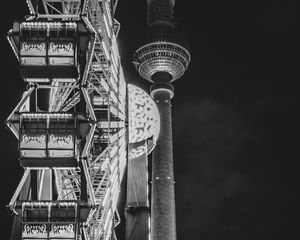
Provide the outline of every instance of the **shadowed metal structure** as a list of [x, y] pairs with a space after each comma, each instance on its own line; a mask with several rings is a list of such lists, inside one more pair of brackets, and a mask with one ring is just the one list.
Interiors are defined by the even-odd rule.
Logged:
[[134, 54], [134, 64], [140, 75], [145, 79], [152, 82], [150, 92], [158, 107], [160, 116], [161, 126], [160, 133], [156, 147], [153, 152], [152, 169], [151, 228], [151, 239], [156, 240], [176, 240], [176, 235], [175, 201], [174, 184], [173, 161], [172, 138], [171, 100], [174, 95], [174, 90], [172, 82], [181, 77], [187, 68], [190, 61], [190, 55], [188, 49], [187, 43], [183, 35], [176, 30], [173, 20], [173, 7], [176, 0], [148, 0], [148, 21], [147, 34], [144, 41]]
[[[140, 129], [134, 130], [134, 123], [140, 123], [133, 114], [132, 126], [128, 126], [128, 90], [124, 77], [117, 45], [117, 37], [120, 25], [114, 17], [117, 0], [26, 0], [30, 14], [22, 22], [15, 22], [7, 37], [19, 63], [20, 73], [28, 87], [20, 101], [7, 119], [7, 125], [19, 141], [19, 163], [24, 169], [24, 174], [8, 206], [14, 214], [14, 219], [11, 240], [30, 240], [34, 239], [45, 240], [113, 240], [117, 238], [114, 230], [120, 221], [117, 205], [121, 182], [127, 161], [128, 136], [132, 130], [133, 143], [152, 138], [154, 134], [148, 127], [143, 139], [139, 138]], [[132, 153], [139, 151], [137, 144], [128, 147]], [[133, 112], [141, 116], [137, 105], [133, 105]], [[157, 107], [153, 102], [152, 107]]]

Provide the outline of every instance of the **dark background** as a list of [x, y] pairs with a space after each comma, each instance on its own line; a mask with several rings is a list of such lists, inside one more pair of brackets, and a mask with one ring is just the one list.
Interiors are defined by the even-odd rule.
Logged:
[[[191, 49], [192, 61], [185, 75], [175, 83], [175, 96], [173, 100], [173, 129], [176, 190], [177, 226], [178, 239], [194, 239], [213, 240], [230, 239], [234, 240], [287, 239], [297, 233], [298, 221], [296, 198], [297, 185], [296, 150], [296, 96], [298, 76], [296, 70], [298, 66], [299, 3], [295, 1], [273, 0], [216, 1], [208, 0], [177, 0], [175, 7], [175, 19], [187, 38]], [[4, 35], [12, 26], [13, 19], [21, 19], [27, 14], [26, 1], [6, 1], [1, 4], [1, 90], [0, 98], [1, 110], [1, 158], [0, 162], [1, 178], [1, 239], [8, 239], [12, 219], [5, 208], [17, 186], [23, 171], [19, 166], [18, 160], [17, 141], [11, 132], [4, 127], [4, 121], [21, 98], [25, 85], [19, 75], [17, 62]], [[140, 78], [131, 63], [133, 53], [146, 26], [146, 0], [120, 0], [117, 9], [117, 18], [122, 26], [119, 39], [119, 47], [125, 74], [127, 81], [148, 89], [149, 84]]]

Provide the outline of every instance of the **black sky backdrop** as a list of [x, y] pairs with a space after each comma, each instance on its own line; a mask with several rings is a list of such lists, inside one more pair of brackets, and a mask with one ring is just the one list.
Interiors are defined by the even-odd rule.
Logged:
[[[298, 75], [297, 71], [299, 59], [299, 5], [298, 1], [268, 0], [237, 1], [207, 0], [177, 0], [175, 7], [175, 20], [189, 41], [192, 58], [191, 64], [184, 76], [175, 83], [175, 96], [173, 100], [173, 130], [176, 191], [177, 225], [178, 239], [197, 239], [210, 240], [233, 239], [245, 240], [276, 239], [287, 239], [297, 233], [298, 226], [296, 197], [298, 177], [296, 152], [297, 148], [296, 123], [296, 99]], [[0, 162], [1, 178], [1, 240], [8, 239], [12, 219], [5, 208], [17, 186], [22, 174], [18, 161], [17, 141], [11, 132], [5, 128], [4, 121], [21, 98], [25, 85], [19, 75], [17, 62], [5, 38], [4, 34], [12, 27], [13, 19], [21, 19], [28, 13], [25, 0], [1, 2], [1, 88], [0, 102], [1, 106], [1, 158]], [[145, 80], [141, 79], [131, 63], [133, 53], [146, 26], [146, 0], [120, 0], [117, 9], [117, 18], [121, 24], [119, 46], [124, 70], [127, 81], [148, 89], [149, 85]]]

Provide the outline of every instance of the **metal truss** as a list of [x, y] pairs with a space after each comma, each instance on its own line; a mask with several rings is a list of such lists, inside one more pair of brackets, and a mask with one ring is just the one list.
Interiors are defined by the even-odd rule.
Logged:
[[[89, 45], [87, 64], [84, 71], [80, 73], [82, 79], [80, 83], [71, 79], [67, 81], [60, 79], [52, 79], [51, 84], [45, 87], [50, 88], [49, 112], [65, 112], [77, 106], [81, 100], [85, 100], [87, 114], [91, 126], [84, 146], [80, 156], [83, 171], [87, 180], [88, 200], [93, 207], [86, 222], [82, 228], [85, 240], [116, 239], [114, 228], [119, 222], [119, 217], [116, 207], [122, 177], [125, 169], [127, 150], [126, 85], [122, 69], [116, 40], [120, 25], [113, 17], [117, 2], [112, 0], [41, 0], [43, 9], [34, 5], [35, 1], [27, 0], [31, 16], [29, 20], [35, 18], [49, 20], [83, 20], [93, 35]], [[58, 193], [58, 200], [78, 200], [80, 196], [81, 179], [80, 174], [81, 169], [73, 168], [66, 169], [55, 169], [55, 182]], [[25, 105], [28, 98], [36, 88], [42, 88], [46, 85], [38, 84], [29, 88], [8, 119], [8, 126], [18, 138], [18, 130], [14, 125], [9, 123], [15, 116], [17, 112], [21, 112]], [[10, 203], [12, 209], [19, 192], [31, 169], [27, 169], [17, 190]], [[78, 240], [83, 239], [80, 234]]]

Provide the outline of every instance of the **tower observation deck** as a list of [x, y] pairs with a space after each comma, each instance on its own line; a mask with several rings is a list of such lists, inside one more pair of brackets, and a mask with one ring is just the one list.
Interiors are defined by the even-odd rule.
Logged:
[[173, 160], [172, 137], [171, 100], [174, 95], [174, 88], [172, 82], [178, 79], [183, 75], [189, 64], [190, 60], [190, 55], [187, 42], [182, 34], [176, 30], [173, 18], [173, 8], [176, 0], [147, 0], [148, 7], [147, 30], [146, 36], [140, 47], [135, 52], [133, 61], [136, 69], [143, 78], [151, 82], [150, 93], [157, 105], [159, 110], [161, 126], [160, 133], [156, 147], [153, 152], [152, 171], [151, 227], [151, 240], [176, 240], [175, 194], [174, 189], [174, 179]]

